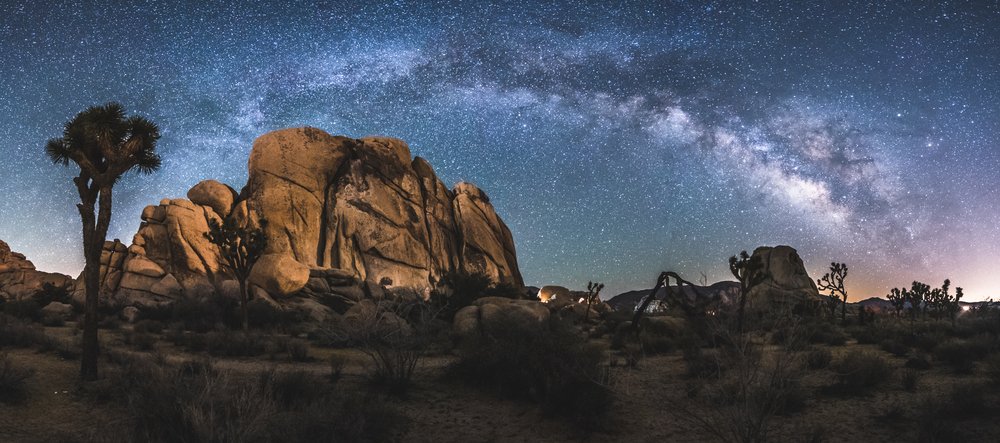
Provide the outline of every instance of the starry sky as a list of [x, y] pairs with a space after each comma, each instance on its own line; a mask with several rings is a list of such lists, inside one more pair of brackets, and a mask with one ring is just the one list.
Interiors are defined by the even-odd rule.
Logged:
[[77, 275], [83, 262], [71, 169], [52, 165], [44, 155], [45, 140], [59, 135], [63, 123], [88, 106], [115, 100], [160, 124], [163, 168], [152, 176], [128, 176], [115, 187], [115, 212], [109, 236], [131, 241], [143, 207], [166, 197], [179, 198], [200, 179], [215, 178], [239, 189], [247, 179], [246, 162], [253, 139], [272, 129], [307, 125], [354, 137], [378, 133], [408, 140], [413, 153], [427, 158], [447, 185], [468, 179], [484, 189], [512, 231], [526, 284], [559, 284], [581, 290], [589, 279], [605, 282], [607, 295], [651, 286], [660, 270], [676, 270], [692, 281], [728, 279], [727, 256], [762, 245], [788, 244], [798, 249], [814, 279], [834, 260], [849, 264], [848, 290], [852, 300], [876, 296], [916, 279], [937, 285], [947, 276], [973, 300], [1000, 296], [993, 283], [1000, 247], [1000, 9], [995, 3], [867, 2], [679, 2], [334, 2], [8, 2], [0, 5], [0, 237], [43, 269]]

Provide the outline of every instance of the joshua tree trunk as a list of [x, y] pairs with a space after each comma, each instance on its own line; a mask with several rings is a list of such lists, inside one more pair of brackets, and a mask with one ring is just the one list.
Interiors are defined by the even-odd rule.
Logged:
[[848, 295], [844, 294], [843, 302], [841, 306], [842, 307], [841, 312], [841, 317], [842, 323], [846, 322], [846, 312], [847, 296]]
[[[100, 262], [105, 239], [110, 222], [112, 205], [112, 192], [110, 186], [102, 186], [97, 193], [90, 191], [85, 192], [81, 189], [81, 203], [78, 207], [83, 227], [85, 266], [84, 276], [85, 290], [84, 323], [81, 356], [81, 378], [86, 381], [96, 380], [98, 376], [99, 341], [98, 336], [98, 314], [100, 283]], [[94, 211], [95, 197], [99, 197], [98, 214], [95, 221]]]
[[249, 296], [247, 287], [246, 282], [246, 278], [239, 278], [240, 290], [240, 296], [241, 298], [240, 302], [241, 306], [242, 326], [242, 330], [247, 333], [248, 330], [248, 311], [247, 307]]

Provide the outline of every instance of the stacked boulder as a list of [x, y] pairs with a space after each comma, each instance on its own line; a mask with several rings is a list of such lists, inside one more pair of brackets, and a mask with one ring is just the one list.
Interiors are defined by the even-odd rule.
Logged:
[[120, 264], [116, 255], [123, 246], [105, 246], [110, 255], [101, 273], [112, 276], [101, 299], [125, 306], [158, 306], [182, 298], [200, 298], [215, 294], [235, 296], [239, 289], [217, 248], [206, 239], [210, 220], [233, 219], [239, 225], [262, 229], [268, 241], [265, 253], [255, 266], [249, 280], [254, 295], [282, 307], [306, 310], [314, 319], [345, 311], [364, 298], [379, 298], [387, 292], [426, 296], [450, 272], [484, 273], [495, 282], [523, 286], [511, 233], [497, 214], [485, 193], [470, 183], [461, 183], [449, 191], [424, 159], [412, 157], [404, 141], [380, 136], [356, 139], [331, 135], [309, 127], [274, 131], [256, 139], [249, 160], [249, 178], [241, 193], [215, 180], [202, 181], [189, 190], [186, 199], [166, 199], [142, 211], [142, 223]]

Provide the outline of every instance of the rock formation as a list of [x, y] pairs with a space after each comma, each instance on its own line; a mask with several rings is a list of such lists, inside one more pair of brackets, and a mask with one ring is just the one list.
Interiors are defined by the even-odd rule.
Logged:
[[773, 247], [762, 246], [755, 249], [752, 256], [761, 258], [762, 270], [768, 276], [763, 282], [750, 290], [747, 299], [750, 304], [758, 307], [763, 306], [785, 305], [818, 307], [821, 301], [815, 281], [808, 275], [803, 262], [795, 249], [789, 246], [782, 245]]
[[8, 244], [0, 239], [0, 299], [7, 300], [19, 300], [29, 298], [43, 291], [47, 283], [55, 289], [69, 289], [74, 281], [68, 276], [56, 273], [50, 273], [37, 271], [33, 263], [26, 258], [23, 254], [11, 251]]
[[510, 231], [496, 213], [485, 193], [471, 184], [461, 183], [449, 191], [422, 157], [412, 158], [407, 144], [399, 139], [372, 137], [357, 139], [331, 135], [309, 127], [274, 131], [256, 139], [249, 160], [249, 179], [240, 192], [214, 180], [202, 181], [189, 190], [186, 199], [167, 199], [142, 211], [142, 223], [129, 248], [112, 241], [105, 247], [103, 298], [124, 305], [146, 306], [170, 302], [179, 297], [203, 297], [213, 293], [233, 295], [237, 288], [216, 247], [207, 241], [208, 220], [231, 217], [241, 224], [263, 228], [269, 243], [250, 280], [255, 295], [285, 306], [298, 305], [318, 316], [331, 310], [343, 313], [362, 298], [378, 298], [387, 290], [426, 295], [449, 271], [480, 272], [499, 282], [523, 286]]

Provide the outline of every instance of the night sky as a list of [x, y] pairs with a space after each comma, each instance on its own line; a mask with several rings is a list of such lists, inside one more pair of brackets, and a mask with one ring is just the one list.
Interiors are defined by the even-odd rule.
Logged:
[[115, 100], [160, 124], [163, 168], [152, 176], [128, 176], [115, 187], [115, 213], [109, 237], [131, 241], [143, 207], [166, 197], [179, 198], [200, 179], [216, 178], [238, 189], [246, 182], [246, 162], [253, 139], [272, 129], [307, 125], [354, 137], [378, 133], [407, 140], [413, 153], [427, 158], [448, 186], [464, 179], [483, 187], [512, 231], [527, 284], [558, 284], [581, 290], [589, 279], [607, 283], [606, 295], [651, 286], [660, 270], [676, 270], [692, 281], [728, 279], [727, 256], [762, 245], [788, 244], [798, 249], [814, 279], [834, 260], [849, 264], [848, 288], [852, 300], [879, 295], [916, 279], [937, 285], [947, 276], [973, 300], [1000, 296], [993, 283], [1000, 261], [1000, 9], [995, 5], [827, 2], [822, 6], [773, 2], [743, 6], [696, 2], [575, 2], [543, 6], [529, 2], [477, 4], [406, 1], [377, 5], [335, 2], [250, 5], [194, 1], [169, 7], [158, 2], [48, 2], [0, 3], [0, 237], [43, 269], [75, 275], [82, 269], [81, 236], [71, 169], [52, 165], [43, 152], [46, 139], [60, 135], [63, 123], [88, 106]]

